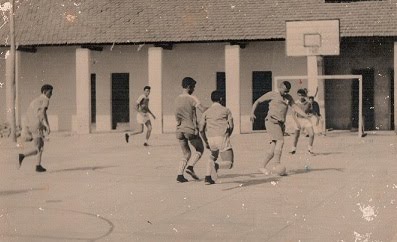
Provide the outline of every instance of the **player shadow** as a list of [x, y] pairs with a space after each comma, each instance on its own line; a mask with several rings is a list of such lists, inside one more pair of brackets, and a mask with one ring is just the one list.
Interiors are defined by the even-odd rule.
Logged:
[[219, 174], [218, 176], [221, 178], [231, 178], [242, 177], [255, 178], [257, 174], [261, 174], [259, 173], [251, 173], [247, 174]]
[[13, 195], [26, 193], [34, 191], [38, 191], [45, 190], [45, 188], [30, 188], [28, 189], [12, 190], [10, 190], [0, 191], [0, 197], [4, 196], [8, 196]]
[[330, 155], [341, 154], [344, 152], [317, 152], [316, 151], [315, 156], [325, 156]]
[[297, 175], [306, 173], [315, 172], [329, 171], [333, 171], [344, 172], [344, 169], [342, 168], [317, 168], [319, 169], [314, 168], [310, 168], [308, 169], [296, 169], [290, 170], [287, 172], [288, 176], [293, 175]]
[[[259, 185], [272, 182], [278, 182], [280, 179], [280, 177], [265, 177], [267, 178], [258, 179], [240, 180], [233, 181], [229, 182], [222, 182], [222, 184], [237, 184], [239, 185], [233, 187], [222, 189], [225, 191], [252, 186]], [[219, 178], [223, 178], [222, 176]], [[264, 175], [261, 173], [260, 173], [260, 174]]]
[[117, 167], [115, 166], [89, 166], [85, 167], [81, 167], [71, 168], [57, 170], [53, 170], [48, 173], [51, 173], [70, 172], [77, 171], [93, 171], [105, 169], [110, 168]]

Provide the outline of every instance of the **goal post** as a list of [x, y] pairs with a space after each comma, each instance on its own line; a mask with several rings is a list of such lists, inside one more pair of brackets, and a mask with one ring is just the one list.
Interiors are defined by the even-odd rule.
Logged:
[[[319, 75], [314, 77], [317, 81], [320, 80], [334, 79], [343, 80], [358, 80], [359, 84], [359, 111], [358, 136], [362, 138], [363, 117], [363, 110], [362, 106], [363, 100], [363, 94], [362, 75]], [[277, 88], [278, 84], [280, 80], [286, 81], [291, 80], [304, 80], [310, 78], [307, 76], [275, 76], [273, 79], [273, 89]]]

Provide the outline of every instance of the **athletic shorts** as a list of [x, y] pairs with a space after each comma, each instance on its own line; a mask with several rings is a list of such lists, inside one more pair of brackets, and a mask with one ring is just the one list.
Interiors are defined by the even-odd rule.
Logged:
[[44, 138], [44, 128], [43, 126], [39, 127], [34, 127], [32, 128], [28, 126], [24, 126], [22, 129], [21, 133], [21, 137], [23, 140], [28, 142], [34, 140], [32, 139], [40, 138]]
[[232, 148], [230, 141], [230, 136], [226, 135], [224, 136], [208, 137], [208, 142], [211, 151], [218, 151], [223, 152]]
[[201, 139], [199, 135], [197, 135], [190, 133], [178, 131], [176, 133], [176, 138], [179, 140], [190, 140], [188, 141], [198, 139], [202, 140]]
[[204, 149], [204, 145], [202, 140], [200, 136], [194, 134], [177, 131], [176, 134], [176, 138], [180, 141], [178, 142], [185, 144], [183, 145], [188, 145], [188, 141], [197, 151], [202, 152]]
[[149, 113], [144, 113], [138, 112], [137, 117], [136, 119], [139, 124], [145, 124], [149, 121], [150, 121]]
[[311, 120], [307, 118], [303, 118], [295, 117], [295, 121], [294, 124], [295, 124], [294, 126], [295, 130], [299, 130], [303, 128], [312, 128], [313, 126]]
[[284, 140], [284, 138], [285, 124], [282, 122], [278, 122], [273, 120], [269, 120], [267, 117], [265, 120], [265, 124], [267, 132], [271, 137], [272, 140]]

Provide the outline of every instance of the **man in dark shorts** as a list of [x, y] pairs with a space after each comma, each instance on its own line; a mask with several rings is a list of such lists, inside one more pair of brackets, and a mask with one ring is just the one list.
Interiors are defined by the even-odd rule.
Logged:
[[[185, 77], [182, 81], [183, 92], [175, 100], [176, 133], [176, 137], [180, 144], [183, 154], [178, 170], [177, 182], [185, 182], [189, 181], [182, 175], [187, 165], [186, 172], [198, 181], [199, 177], [195, 174], [193, 167], [201, 157], [204, 150], [204, 146], [201, 137], [199, 136], [198, 123], [196, 112], [196, 108], [203, 112], [208, 108], [203, 106], [197, 98], [192, 95], [195, 89], [196, 81], [190, 77]], [[189, 146], [189, 142], [194, 147], [196, 151], [193, 157]]]

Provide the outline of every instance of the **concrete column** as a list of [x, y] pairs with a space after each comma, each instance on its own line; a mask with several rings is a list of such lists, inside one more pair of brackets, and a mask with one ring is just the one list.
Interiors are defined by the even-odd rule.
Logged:
[[[326, 114], [325, 105], [325, 80], [323, 79], [319, 79], [318, 82], [318, 88], [317, 99], [320, 109], [321, 114], [324, 121], [325, 124], [325, 112]], [[323, 75], [325, 74], [324, 61], [323, 57], [318, 55], [317, 60], [318, 75]], [[310, 95], [314, 95], [316, 93], [310, 93], [309, 91]]]
[[397, 61], [397, 42], [394, 42], [394, 105], [394, 128], [396, 135], [397, 133], [397, 103], [396, 105], [397, 97]]
[[90, 56], [91, 54], [89, 49], [78, 48], [76, 51], [76, 129], [75, 131], [79, 134], [86, 134], [90, 133], [91, 119], [91, 98], [90, 77], [91, 73], [90, 68]]
[[226, 86], [226, 103], [227, 107], [231, 110], [234, 120], [234, 134], [240, 134], [240, 74], [240, 45], [225, 45], [225, 64]]
[[16, 57], [15, 64], [15, 72], [16, 90], [16, 100], [15, 104], [16, 110], [16, 124], [17, 126], [21, 126], [21, 118], [20, 99], [19, 90], [20, 84], [19, 86], [20, 78], [20, 73], [21, 53], [20, 51], [16, 51], [16, 54], [15, 59]]
[[150, 98], [149, 107], [152, 112], [156, 117], [152, 124], [153, 130], [152, 128], [152, 133], [157, 134], [161, 134], [163, 130], [162, 95], [162, 63], [163, 49], [160, 47], [150, 47], [148, 50], [148, 82], [151, 87], [151, 93], [149, 97]]
[[308, 85], [308, 89], [309, 95], [314, 95], [316, 91], [316, 89], [318, 85], [317, 78], [316, 78], [318, 75], [318, 69], [317, 56], [308, 56], [307, 59], [307, 67]]
[[[13, 63], [16, 59], [16, 53], [14, 58], [10, 53], [10, 51], [7, 51], [6, 56], [6, 66], [5, 70], [6, 82], [6, 115], [6, 120], [8, 123], [9, 127], [11, 127], [11, 123], [13, 122], [14, 118], [12, 114], [12, 109], [16, 110], [15, 111], [15, 118], [17, 119], [17, 87], [17, 83], [16, 66], [14, 71], [13, 67], [14, 63]], [[13, 80], [15, 77], [15, 86], [13, 86]], [[15, 102], [14, 99], [14, 94], [15, 96]], [[15, 94], [12, 93], [15, 92]], [[16, 123], [18, 126], [17, 122]]]

